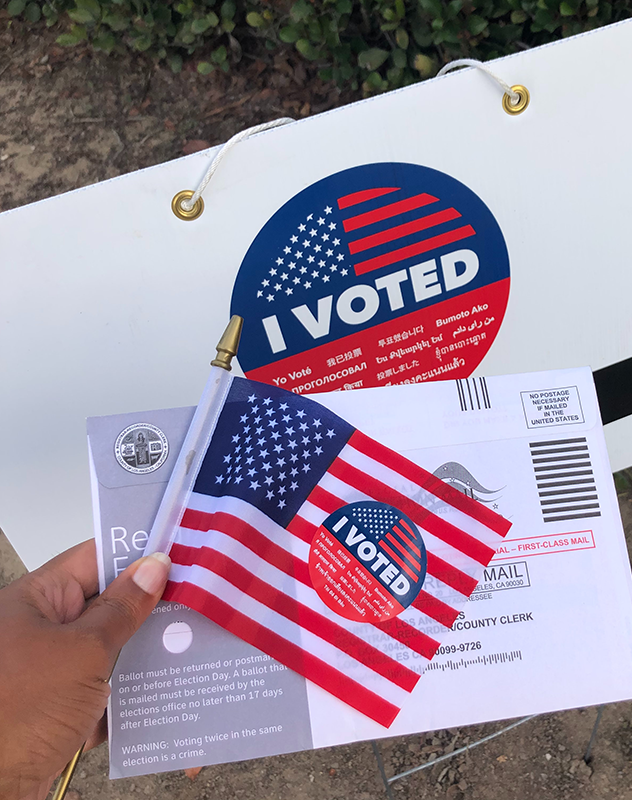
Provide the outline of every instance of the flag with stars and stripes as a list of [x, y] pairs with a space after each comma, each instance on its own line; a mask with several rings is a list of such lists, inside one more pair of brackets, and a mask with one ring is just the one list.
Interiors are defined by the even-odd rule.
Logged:
[[311, 399], [244, 379], [234, 377], [170, 552], [173, 566], [164, 598], [189, 606], [384, 726], [390, 726], [481, 576], [511, 523], [363, 433]]

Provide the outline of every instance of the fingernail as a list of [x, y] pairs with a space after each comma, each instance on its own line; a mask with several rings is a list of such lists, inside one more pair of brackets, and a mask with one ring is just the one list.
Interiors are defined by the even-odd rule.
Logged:
[[141, 564], [135, 572], [132, 578], [133, 582], [143, 591], [149, 594], [154, 594], [160, 590], [165, 584], [169, 569], [171, 565], [171, 560], [165, 553], [157, 552], [143, 559]]

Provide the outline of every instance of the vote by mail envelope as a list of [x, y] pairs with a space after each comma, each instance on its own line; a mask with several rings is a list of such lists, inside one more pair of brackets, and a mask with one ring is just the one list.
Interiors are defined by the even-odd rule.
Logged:
[[[324, 394], [312, 396], [353, 425], [509, 519], [513, 525], [476, 590], [392, 726], [387, 730], [195, 612], [174, 603], [162, 603], [121, 654], [113, 679], [109, 713], [111, 777], [121, 777], [224, 762], [632, 698], [632, 613], [630, 568], [590, 369], [576, 369]], [[192, 415], [191, 407], [93, 418], [88, 423], [95, 524], [102, 586], [142, 554], [156, 510]], [[414, 654], [394, 643], [396, 657], [415, 670]], [[432, 512], [450, 514], [438, 505]]]

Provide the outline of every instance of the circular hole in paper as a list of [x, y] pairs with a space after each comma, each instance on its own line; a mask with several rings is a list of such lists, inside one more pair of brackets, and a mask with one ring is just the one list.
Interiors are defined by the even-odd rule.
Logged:
[[175, 654], [179, 654], [184, 652], [191, 646], [193, 639], [193, 633], [191, 628], [186, 622], [178, 621], [168, 625], [165, 629], [163, 635], [163, 645], [168, 652]]

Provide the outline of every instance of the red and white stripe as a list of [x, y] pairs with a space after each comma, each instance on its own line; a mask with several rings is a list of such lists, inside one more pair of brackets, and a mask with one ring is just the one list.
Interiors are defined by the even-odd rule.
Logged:
[[[498, 543], [510, 527], [508, 522], [417, 466], [356, 431], [285, 530], [248, 502], [231, 496], [217, 497], [193, 494], [171, 553], [173, 566], [165, 598], [188, 605], [387, 728], [391, 724], [471, 592]], [[311, 585], [308, 568], [309, 550], [314, 533], [327, 516], [342, 505], [364, 499], [383, 501], [401, 509], [421, 528], [428, 555], [428, 573], [433, 577], [405, 613], [406, 620], [392, 619], [377, 625], [349, 621], [327, 608]], [[423, 503], [438, 497], [450, 506], [450, 521], [424, 510]], [[410, 669], [397, 660], [397, 653], [408, 649]]]
[[[374, 233], [366, 232], [375, 224], [438, 202], [438, 198], [426, 193], [421, 194], [396, 200], [389, 196], [384, 205], [367, 212], [354, 213], [343, 221], [343, 227], [346, 233], [360, 231], [361, 235], [349, 243], [349, 251], [352, 256], [392, 242], [396, 243], [389, 251], [354, 262], [354, 271], [357, 276], [406, 259], [429, 252], [443, 246], [474, 236], [476, 232], [471, 225], [463, 225], [452, 230], [431, 235], [400, 247], [398, 241], [424, 231], [432, 231], [436, 227], [460, 218], [461, 214], [452, 207], [425, 215]], [[338, 198], [339, 209], [343, 210], [386, 195], [401, 191], [400, 187], [384, 187], [379, 189], [365, 190]]]

